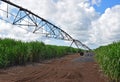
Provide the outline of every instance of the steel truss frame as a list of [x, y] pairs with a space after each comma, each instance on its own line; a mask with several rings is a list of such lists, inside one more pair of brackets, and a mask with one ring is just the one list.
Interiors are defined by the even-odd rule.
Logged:
[[26, 26], [28, 27], [30, 32], [35, 33], [40, 33], [41, 31], [41, 29], [45, 31], [44, 32], [42, 31], [43, 34], [45, 34], [45, 36], [49, 38], [53, 38], [57, 39], [70, 41], [72, 42], [70, 46], [72, 46], [74, 43], [77, 47], [78, 48], [82, 47], [88, 50], [92, 50], [91, 49], [80, 41], [75, 39], [72, 37], [67, 33], [63, 30], [50, 22], [34, 13], [29, 10], [26, 9], [11, 2], [7, 0], [0, 0], [0, 1], [4, 2], [8, 5], [10, 5], [16, 8], [16, 10], [14, 10], [14, 12], [15, 14], [10, 13], [9, 14], [8, 9], [7, 7], [7, 11], [3, 11], [7, 13], [7, 17], [9, 18], [9, 15], [13, 16], [12, 19], [14, 20], [11, 20], [13, 25]]

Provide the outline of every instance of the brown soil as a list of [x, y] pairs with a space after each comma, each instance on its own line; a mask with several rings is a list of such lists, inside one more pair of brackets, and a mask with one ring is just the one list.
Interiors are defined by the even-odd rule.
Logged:
[[54, 59], [47, 61], [45, 61], [42, 63], [32, 65], [22, 66], [12, 67], [8, 69], [5, 70], [1, 69], [0, 70], [0, 82], [107, 82], [107, 80], [103, 74], [101, 72], [98, 66], [95, 62], [73, 62], [72, 60], [76, 58], [80, 57], [80, 56], [76, 54], [77, 55], [68, 55], [62, 58], [58, 59]]

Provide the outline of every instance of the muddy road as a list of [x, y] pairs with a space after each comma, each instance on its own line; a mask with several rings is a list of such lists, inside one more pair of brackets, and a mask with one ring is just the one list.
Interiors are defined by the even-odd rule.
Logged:
[[42, 62], [43, 63], [38, 63], [30, 65], [22, 66], [12, 67], [5, 70], [1, 69], [0, 70], [0, 82], [107, 82], [107, 80], [100, 70], [97, 64], [93, 61], [83, 62], [79, 61], [80, 56], [76, 54], [74, 55], [68, 55], [64, 57], [58, 59], [54, 59]]

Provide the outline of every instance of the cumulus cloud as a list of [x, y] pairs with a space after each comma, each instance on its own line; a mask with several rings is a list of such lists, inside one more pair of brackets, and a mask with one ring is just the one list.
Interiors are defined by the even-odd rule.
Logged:
[[[42, 1], [36, 1], [38, 3], [43, 5], [38, 6], [40, 5], [35, 6], [37, 5], [36, 4], [32, 4], [34, 6], [27, 6], [29, 9], [34, 10], [32, 11], [47, 19], [54, 23], [58, 26], [59, 26], [64, 30], [74, 37], [74, 38], [79, 39], [83, 41], [87, 41], [87, 40], [89, 36], [89, 34], [87, 33], [91, 27], [91, 21], [95, 20], [98, 16], [93, 7], [91, 7], [89, 3], [87, 2], [89, 1], [78, 0], [80, 1], [76, 0], [58, 0], [57, 3], [56, 3], [51, 0], [47, 1], [46, 0]], [[24, 4], [30, 2], [34, 0], [29, 1], [26, 0], [23, 5], [24, 7]], [[19, 2], [18, 5], [20, 2], [21, 1], [22, 4], [23, 1], [21, 0]], [[84, 36], [84, 37], [81, 36], [85, 35]], [[35, 3], [35, 0], [34, 1], [34, 3]]]
[[35, 41], [39, 38], [38, 35], [36, 35], [30, 32], [25, 31], [27, 30], [22, 29], [19, 27], [14, 26], [10, 24], [0, 20], [0, 25], [1, 23], [0, 28], [0, 38], [10, 38], [18, 40], [27, 41]]
[[[3, 3], [0, 3], [0, 9], [5, 10], [7, 10], [7, 4]], [[2, 17], [6, 18], [7, 17], [7, 13], [4, 12], [0, 10], [0, 17]]]
[[116, 5], [118, 6], [115, 6], [111, 8], [106, 9], [105, 13], [101, 15], [99, 19], [95, 21], [92, 21], [92, 27], [93, 27], [91, 31], [91, 35], [90, 40], [95, 46], [95, 42], [98, 46], [102, 45], [105, 45], [111, 43], [111, 42], [120, 40], [120, 22], [119, 24], [120, 18], [120, 5]]
[[[120, 15], [120, 9], [119, 5], [114, 7], [110, 9], [111, 8], [106, 9], [105, 13], [101, 15], [99, 15], [91, 5], [91, 2], [94, 6], [94, 4], [98, 4], [102, 1], [100, 0], [62, 0], [25, 0], [26, 1], [20, 0], [10, 0], [13, 2], [23, 7], [32, 11], [42, 17], [46, 19], [54, 24], [58, 26], [64, 30], [74, 38], [79, 40], [86, 44], [87, 45], [93, 47], [95, 47], [113, 42], [114, 41], [119, 40], [120, 32], [120, 23], [119, 25], [120, 18], [119, 13]], [[20, 38], [21, 39], [25, 37], [26, 36], [31, 36], [32, 39], [38, 39], [38, 38], [37, 34], [36, 36], [29, 33], [24, 35], [24, 33], [22, 30], [20, 35], [17, 35], [18, 30], [17, 32], [14, 27], [14, 31], [12, 32], [7, 31], [10, 34], [10, 33], [14, 33], [13, 35], [9, 35], [10, 36], [14, 36], [14, 38], [19, 36]], [[3, 32], [0, 33], [0, 36], [6, 36], [5, 34], [7, 29], [11, 28], [13, 26], [6, 26], [6, 29], [2, 29]], [[54, 42], [53, 42], [49, 40], [43, 40], [47, 43], [54, 43]], [[59, 42], [56, 42], [54, 39], [55, 43]], [[29, 38], [26, 39], [29, 40]], [[5, 25], [3, 25], [4, 26], [5, 28]], [[23, 32], [23, 36], [22, 34]]]
[[101, 0], [90, 0], [92, 5], [99, 5], [101, 2]]
[[92, 21], [97, 18], [97, 14], [94, 9], [94, 8], [90, 6], [90, 3], [86, 0], [87, 1], [79, 0], [57, 0], [57, 2], [55, 2], [52, 0], [24, 0], [26, 1], [20, 0], [10, 0], [15, 3], [32, 11], [42, 17], [57, 25], [58, 26], [59, 26], [74, 38], [77, 39], [81, 40], [83, 42], [87, 42], [89, 35], [88, 31], [91, 29], [91, 21]]

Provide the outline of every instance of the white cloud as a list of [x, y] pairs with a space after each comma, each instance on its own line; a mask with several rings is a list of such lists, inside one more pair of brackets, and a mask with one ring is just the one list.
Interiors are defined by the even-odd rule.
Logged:
[[91, 21], [92, 21], [97, 18], [97, 13], [95, 11], [93, 7], [91, 7], [87, 0], [85, 1], [81, 0], [77, 1], [79, 0], [59, 0], [56, 2], [55, 2], [52, 0], [24, 0], [26, 1], [20, 0], [10, 0], [17, 4], [22, 6], [36, 13], [40, 16], [59, 26], [69, 34], [75, 38], [81, 40], [82, 42], [86, 42], [88, 40], [89, 34], [88, 32], [91, 28]]
[[90, 0], [92, 5], [99, 5], [101, 2], [101, 0]]
[[11, 38], [19, 40], [28, 41], [36, 41], [39, 37], [39, 36], [32, 33], [28, 32], [25, 30], [18, 27], [14, 26], [10, 24], [0, 20], [0, 25], [1, 23], [0, 28], [0, 38]]
[[5, 19], [7, 17], [7, 13], [3, 12], [4, 9], [4, 11], [7, 10], [7, 4], [3, 3], [0, 4], [0, 9], [3, 9], [1, 10], [0, 11], [0, 16], [4, 17]]
[[[100, 0], [61, 0], [24, 0], [26, 1], [20, 0], [10, 0], [15, 3], [32, 11], [42, 17], [48, 20], [54, 24], [61, 27], [64, 30], [73, 37], [73, 38], [78, 39], [89, 46], [94, 47], [109, 43], [116, 40], [119, 40], [120, 32], [120, 23], [119, 25], [120, 18], [119, 13], [120, 15], [120, 7], [119, 5], [114, 7], [110, 9], [108, 8], [105, 12], [105, 13], [100, 16], [91, 5], [89, 1], [91, 1], [93, 5], [94, 4], [98, 4], [102, 1]], [[38, 39], [38, 35], [32, 35], [34, 34], [30, 33], [21, 34], [25, 32], [22, 30], [20, 30], [20, 35], [16, 34], [18, 33], [18, 29], [17, 31], [16, 28], [13, 28], [14, 31], [8, 31], [9, 36], [11, 37], [18, 38], [18, 36], [20, 37], [19, 39], [29, 40], [33, 40]], [[5, 34], [7, 29], [11, 29], [11, 26], [7, 26], [6, 25], [6, 30], [2, 28], [2, 34], [0, 30], [0, 36], [6, 36]], [[44, 41], [47, 43], [51, 43], [51, 41], [49, 40]], [[23, 38], [25, 37], [29, 37], [27, 39]], [[11, 34], [12, 32], [13, 34], [13, 35]], [[3, 25], [4, 26], [5, 28], [5, 25]], [[54, 43], [53, 41], [52, 43]]]
[[92, 25], [93, 29], [91, 30], [91, 34], [90, 41], [93, 42], [94, 45], [95, 43], [99, 46], [101, 45], [105, 45], [111, 43], [111, 42], [120, 40], [120, 22], [119, 24], [120, 20], [120, 5], [116, 5], [118, 6], [114, 6], [114, 7], [110, 9], [111, 8], [106, 9], [105, 13], [101, 15], [101, 17], [97, 20], [92, 22]]

